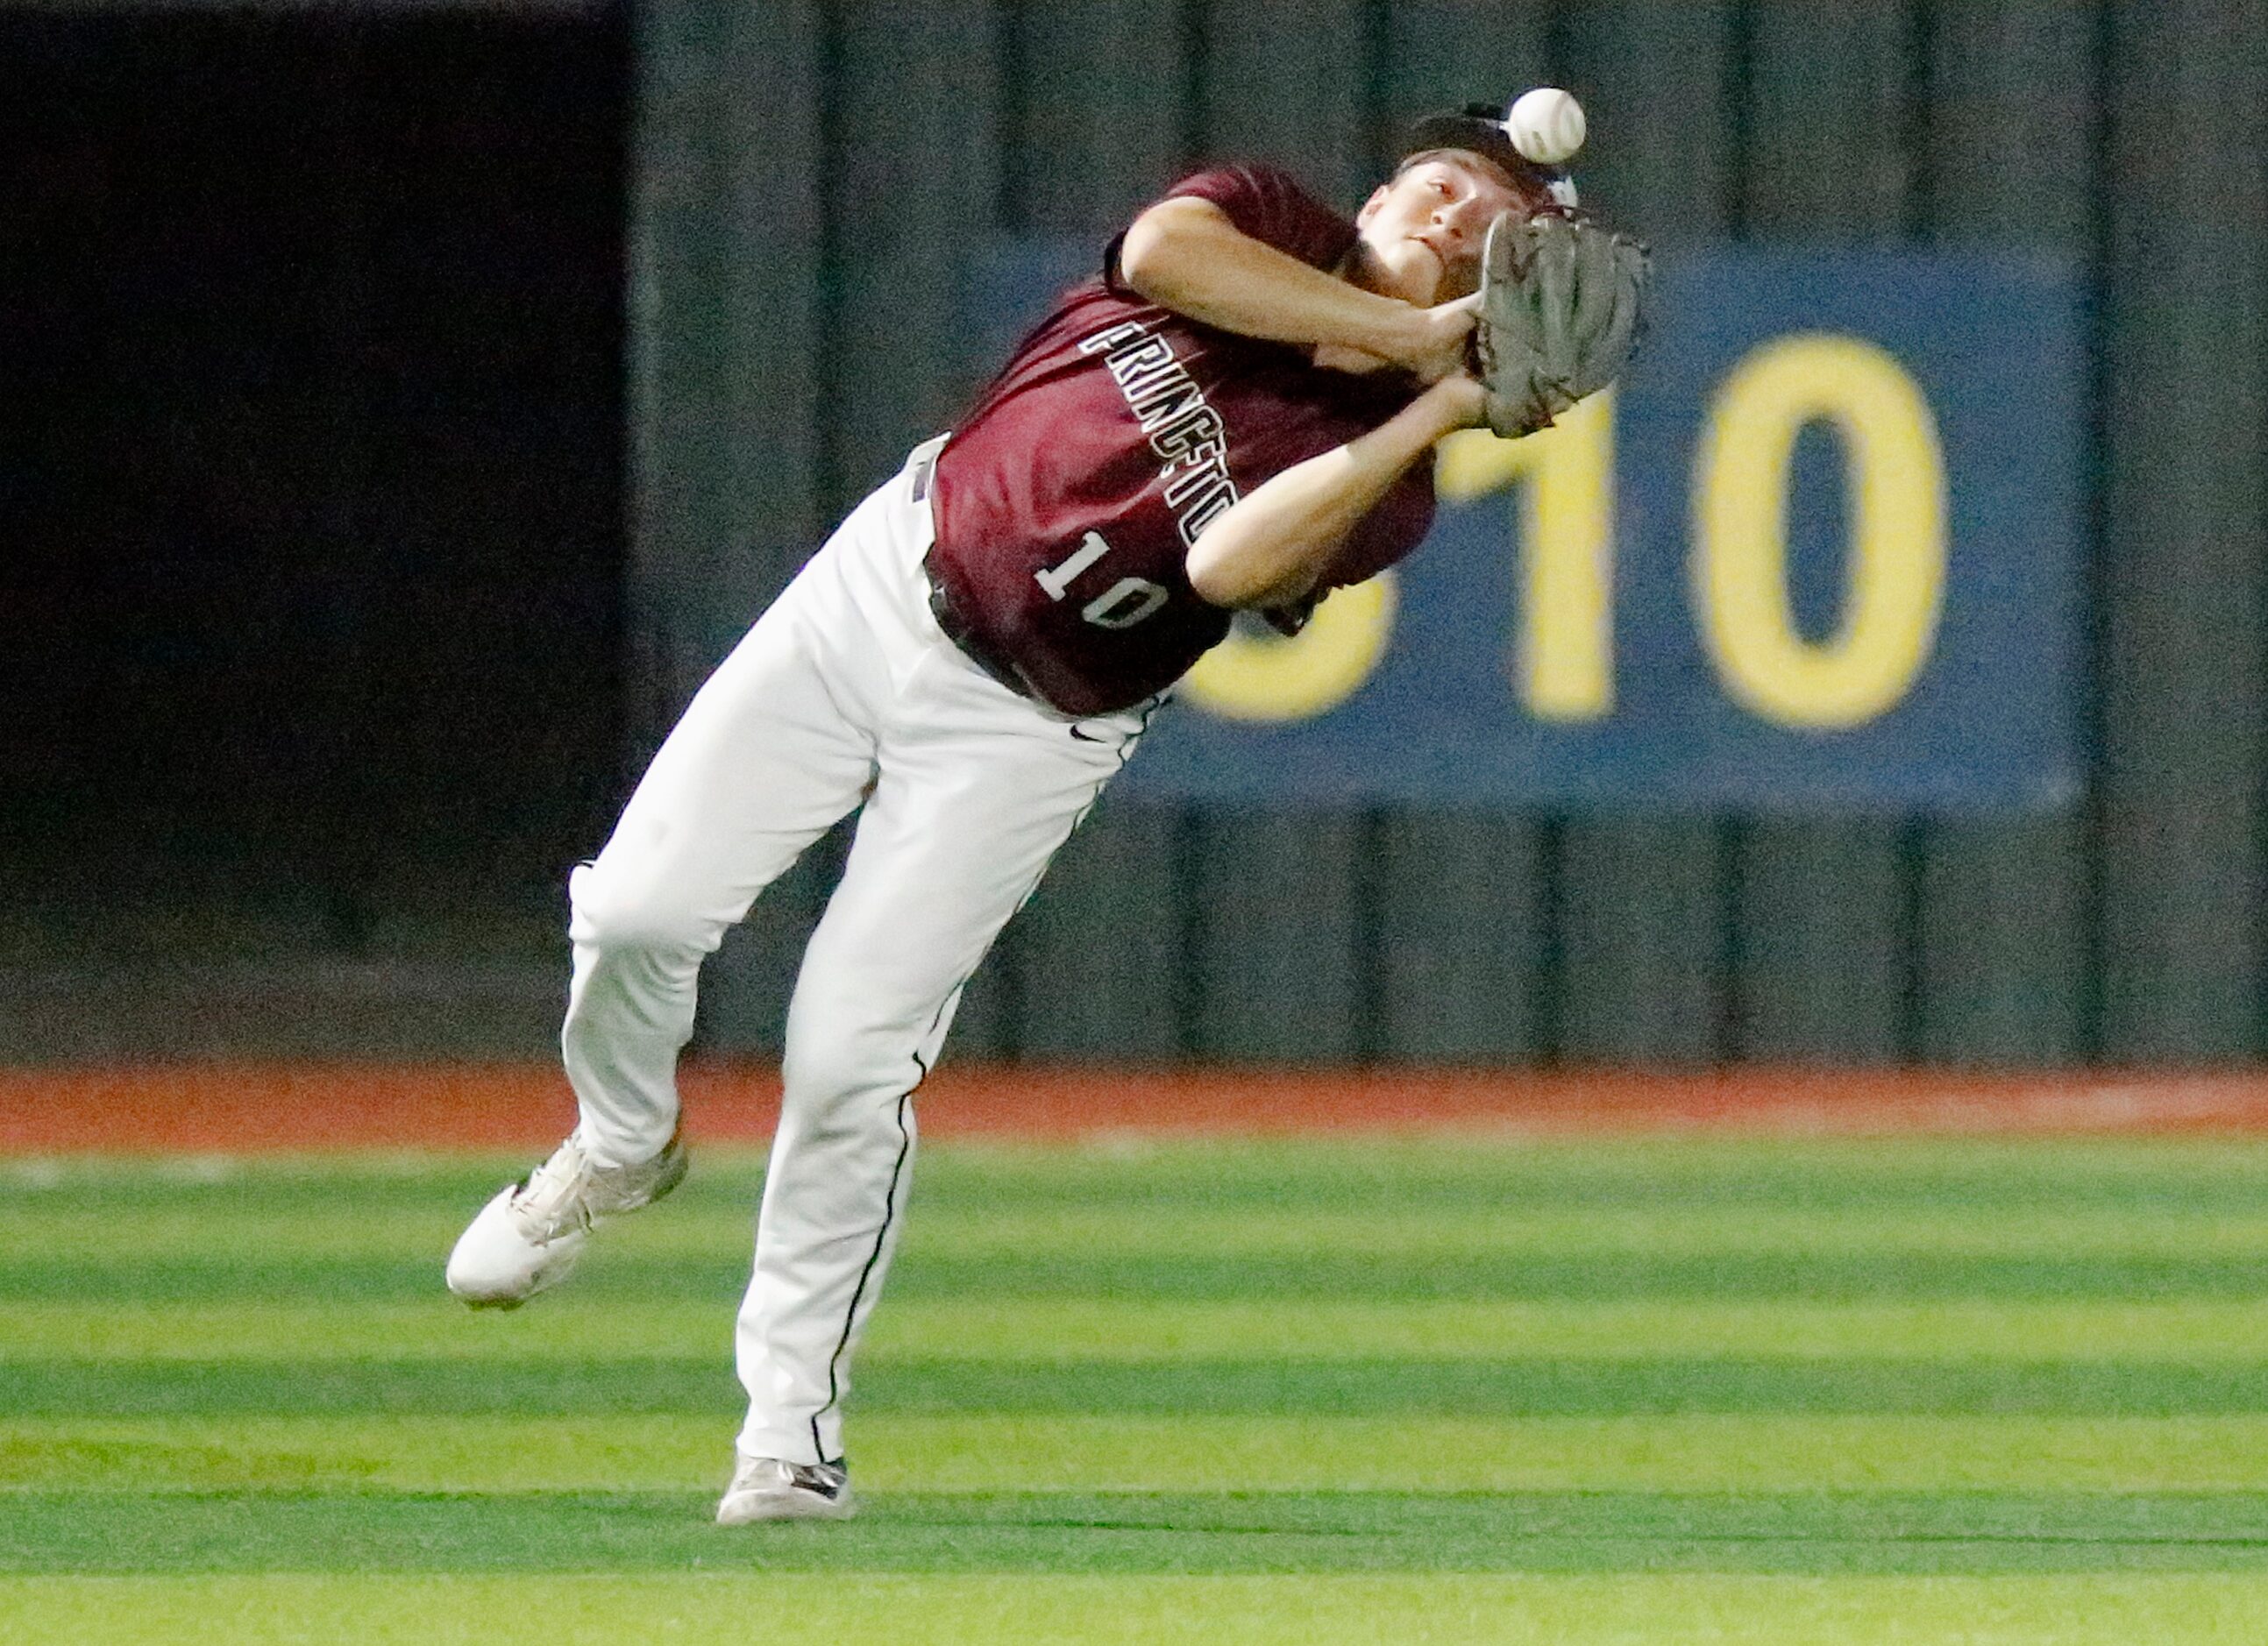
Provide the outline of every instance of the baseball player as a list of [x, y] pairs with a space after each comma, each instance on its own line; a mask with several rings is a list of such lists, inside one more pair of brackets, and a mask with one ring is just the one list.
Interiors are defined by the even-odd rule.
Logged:
[[571, 877], [573, 972], [562, 1042], [579, 1124], [546, 1163], [483, 1207], [449, 1257], [446, 1283], [469, 1304], [512, 1306], [566, 1276], [594, 1223], [665, 1195], [685, 1173], [674, 1065], [693, 1027], [697, 969], [759, 893], [839, 817], [862, 807], [845, 870], [805, 953], [787, 1015], [781, 1109], [735, 1348], [750, 1404], [719, 1522], [846, 1517], [852, 1510], [841, 1428], [851, 1353], [880, 1290], [901, 1228], [916, 1137], [912, 1094], [936, 1060], [965, 983], [1069, 834], [1132, 753], [1172, 686], [1247, 608], [1292, 631], [1328, 589], [1367, 578], [1413, 550], [1431, 524], [1433, 443], [1484, 418], [1488, 393], [1466, 369], [1484, 239], [1495, 218], [1559, 212], [1572, 195], [1564, 177], [1523, 160], [1494, 120], [1469, 113], [1422, 121], [1400, 166], [1350, 221], [1270, 168], [1211, 170], [1182, 181], [1112, 242], [1100, 275], [1060, 297], [950, 435], [928, 442], [851, 513], [703, 687], [646, 771], [603, 851]]

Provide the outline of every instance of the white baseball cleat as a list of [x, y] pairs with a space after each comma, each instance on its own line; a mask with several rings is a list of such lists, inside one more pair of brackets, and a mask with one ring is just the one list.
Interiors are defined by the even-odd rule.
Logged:
[[688, 1155], [675, 1135], [659, 1155], [637, 1165], [613, 1167], [595, 1165], [585, 1153], [578, 1129], [522, 1182], [500, 1191], [466, 1228], [449, 1256], [446, 1274], [449, 1290], [474, 1307], [514, 1307], [569, 1275], [593, 1225], [607, 1217], [638, 1209], [667, 1194], [685, 1177]]
[[856, 1511], [845, 1469], [838, 1465], [805, 1465], [769, 1458], [741, 1457], [717, 1511], [716, 1521], [725, 1526], [760, 1522], [802, 1519], [845, 1519]]

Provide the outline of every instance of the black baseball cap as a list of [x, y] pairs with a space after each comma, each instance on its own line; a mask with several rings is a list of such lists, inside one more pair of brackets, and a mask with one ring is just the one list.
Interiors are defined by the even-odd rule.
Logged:
[[1410, 129], [1402, 150], [1403, 158], [1436, 149], [1460, 149], [1477, 154], [1504, 170], [1524, 192], [1547, 198], [1563, 210], [1573, 210], [1580, 202], [1573, 180], [1564, 167], [1541, 165], [1519, 153], [1505, 125], [1506, 110], [1492, 104], [1471, 103], [1459, 112], [1434, 114], [1418, 120]]

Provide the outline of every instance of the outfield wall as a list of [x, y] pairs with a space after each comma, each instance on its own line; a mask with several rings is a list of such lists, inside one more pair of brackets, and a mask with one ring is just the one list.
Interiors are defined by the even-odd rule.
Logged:
[[[2047, 812], [1964, 819], [1367, 806], [1305, 812], [1107, 803], [972, 987], [956, 1032], [959, 1056], [1245, 1064], [2221, 1066], [2268, 1052], [2260, 709], [2268, 631], [2268, 0], [1635, 0], [1025, 5], [984, 1], [654, 0], [635, 7], [62, 8], [0, 21], [37, 316], [8, 361], [38, 406], [11, 553], [1, 556], [0, 1057], [542, 1054], [563, 982], [560, 886], [692, 682], [846, 503], [954, 415], [982, 366], [961, 309], [972, 260], [1005, 237], [1102, 236], [1186, 163], [1225, 152], [1285, 162], [1351, 204], [1411, 113], [1544, 80], [1576, 86], [1592, 113], [1583, 185], [1672, 260], [1713, 244], [2041, 253], [2080, 271], [2087, 321], [2085, 793]], [[770, 897], [715, 966], [702, 1033], [715, 1048], [763, 1055], [837, 841]]]

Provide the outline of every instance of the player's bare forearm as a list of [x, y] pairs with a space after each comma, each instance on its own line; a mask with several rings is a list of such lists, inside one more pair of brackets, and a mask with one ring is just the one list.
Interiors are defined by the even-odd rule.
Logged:
[[1270, 341], [1338, 348], [1410, 368], [1430, 382], [1458, 365], [1474, 319], [1466, 300], [1425, 309], [1372, 292], [1240, 232], [1223, 211], [1208, 201], [1182, 197], [1163, 202], [1143, 213], [1127, 232], [1118, 257], [1121, 279], [1147, 299], [1219, 329]]
[[1231, 609], [1284, 606], [1308, 594], [1347, 534], [1431, 445], [1447, 434], [1478, 423], [1484, 415], [1485, 393], [1471, 378], [1460, 374], [1439, 381], [1384, 424], [1340, 446], [1281, 471], [1227, 509], [1200, 534], [1186, 562], [1191, 587], [1208, 603]]

